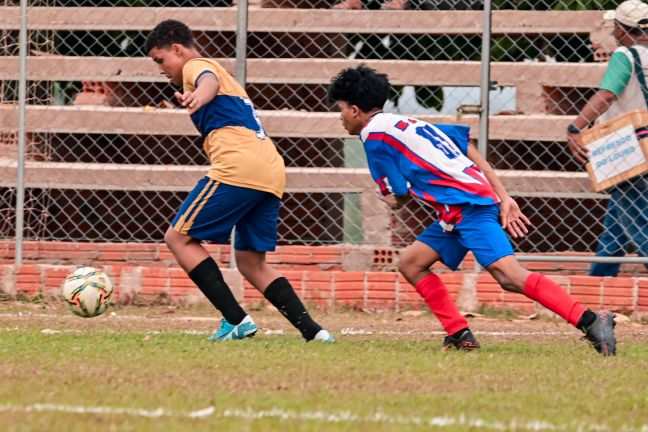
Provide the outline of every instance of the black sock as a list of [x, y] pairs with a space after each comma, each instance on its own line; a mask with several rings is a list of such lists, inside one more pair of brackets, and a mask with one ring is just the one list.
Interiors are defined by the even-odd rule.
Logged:
[[304, 306], [287, 279], [283, 277], [279, 277], [270, 284], [266, 289], [264, 293], [265, 298], [283, 314], [301, 333], [306, 340], [312, 340], [315, 336], [322, 328], [309, 315]]
[[465, 328], [456, 332], [449, 336], [454, 339], [459, 339], [461, 336], [465, 331], [469, 330], [469, 328]]
[[228, 322], [233, 325], [237, 325], [245, 318], [246, 314], [243, 309], [239, 305], [230, 289], [224, 280], [222, 275], [215, 261], [210, 257], [208, 257], [187, 274], [210, 301], [221, 313]]
[[596, 319], [596, 314], [590, 310], [588, 308], [582, 315], [578, 322], [576, 327], [579, 329], [583, 331], [593, 323]]

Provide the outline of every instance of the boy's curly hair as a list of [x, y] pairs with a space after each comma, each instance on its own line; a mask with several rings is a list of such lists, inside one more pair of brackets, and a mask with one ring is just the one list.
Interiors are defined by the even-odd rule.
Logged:
[[387, 74], [381, 74], [363, 64], [355, 68], [348, 68], [343, 70], [336, 76], [332, 78], [330, 86], [328, 90], [328, 97], [331, 102], [344, 101], [351, 105], [357, 105], [362, 111], [367, 112], [377, 108], [382, 109], [388, 98], [390, 86]]

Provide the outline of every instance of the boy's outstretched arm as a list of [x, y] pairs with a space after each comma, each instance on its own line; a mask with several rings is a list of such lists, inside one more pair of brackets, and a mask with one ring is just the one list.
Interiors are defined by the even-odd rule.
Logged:
[[521, 211], [517, 203], [509, 196], [501, 182], [490, 165], [486, 160], [472, 144], [469, 144], [467, 155], [479, 168], [483, 173], [501, 200], [500, 205], [500, 219], [503, 229], [508, 230], [514, 238], [523, 237], [528, 231], [526, 225], [531, 225], [530, 221]]
[[175, 92], [175, 97], [182, 106], [188, 109], [189, 113], [192, 114], [209, 102], [218, 94], [220, 87], [220, 83], [217, 77], [212, 73], [204, 73], [198, 80], [195, 91], [186, 91], [183, 93]]

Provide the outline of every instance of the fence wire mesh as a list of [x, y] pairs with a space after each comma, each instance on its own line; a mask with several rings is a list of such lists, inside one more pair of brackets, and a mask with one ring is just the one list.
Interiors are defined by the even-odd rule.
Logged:
[[[201, 171], [179, 176], [176, 167], [199, 167], [207, 164], [198, 135], [172, 96], [175, 89], [161, 76], [143, 48], [147, 32], [160, 20], [173, 17], [188, 23], [204, 56], [219, 59], [232, 74], [235, 70], [237, 6], [232, 1], [196, 0], [42, 0], [29, 2], [27, 161], [29, 170], [39, 171], [43, 182], [27, 178], [25, 239], [92, 241], [162, 241], [166, 227]], [[414, 203], [397, 212], [386, 211], [374, 194], [361, 144], [342, 129], [333, 106], [326, 99], [327, 83], [339, 70], [363, 62], [389, 75], [394, 88], [384, 110], [442, 123], [470, 124], [476, 137], [477, 117], [465, 108], [479, 103], [483, 0], [338, 0], [251, 0], [249, 10], [247, 57], [247, 90], [289, 168], [289, 191], [284, 199], [280, 222], [280, 243], [300, 244], [358, 243], [403, 246], [434, 219], [428, 208]], [[604, 19], [604, 11], [616, 8], [619, 2], [602, 0], [494, 1], [491, 52], [490, 133], [487, 156], [534, 225], [529, 236], [514, 243], [519, 252], [595, 252], [612, 195], [624, 222], [616, 238], [626, 252], [646, 249], [646, 181], [635, 181], [624, 186], [633, 190], [635, 210], [620, 209], [615, 189], [594, 193], [583, 167], [568, 151], [566, 128], [596, 92], [617, 41], [611, 36], [615, 22]], [[0, 157], [11, 167], [16, 162], [16, 121], [18, 94], [18, 0], [3, 0], [0, 24], [2, 128], [0, 138]], [[14, 234], [15, 180], [7, 173], [0, 189], [0, 237], [11, 238]], [[136, 185], [134, 171], [153, 166], [160, 168], [149, 175], [152, 184]], [[106, 186], [96, 183], [106, 168], [120, 177]], [[628, 224], [635, 228], [633, 238], [629, 238]], [[308, 176], [307, 186], [295, 181]], [[89, 164], [82, 170], [69, 164]]]

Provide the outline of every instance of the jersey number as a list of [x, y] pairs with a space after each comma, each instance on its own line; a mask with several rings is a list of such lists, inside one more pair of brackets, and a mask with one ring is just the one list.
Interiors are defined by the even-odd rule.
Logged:
[[243, 98], [243, 102], [250, 107], [252, 114], [253, 117], [259, 129], [256, 132], [257, 137], [259, 140], [263, 140], [268, 137], [263, 127], [254, 107], [250, 99], [248, 98]]
[[443, 138], [438, 136], [434, 130], [430, 125], [424, 125], [416, 128], [416, 133], [427, 140], [436, 148], [444, 153], [449, 159], [453, 159], [462, 154], [454, 144], [449, 143]]

